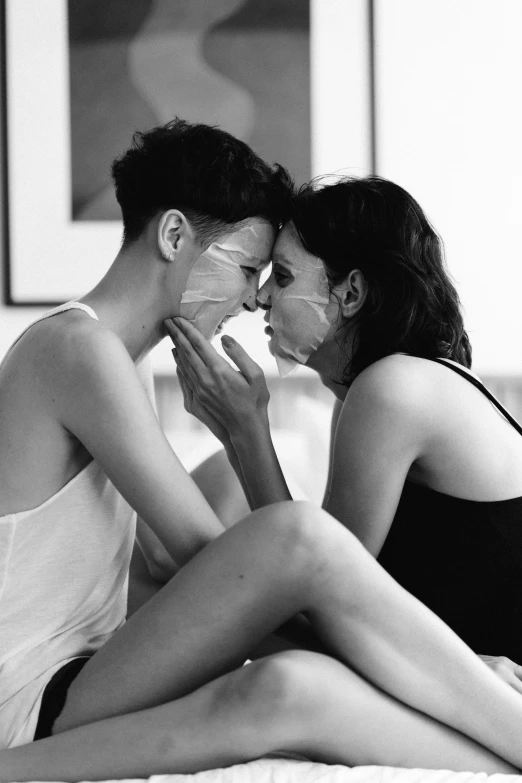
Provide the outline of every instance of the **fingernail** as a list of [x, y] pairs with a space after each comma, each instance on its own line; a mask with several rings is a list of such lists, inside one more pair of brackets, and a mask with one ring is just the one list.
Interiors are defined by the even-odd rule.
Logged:
[[226, 347], [232, 347], [235, 343], [236, 341], [231, 337], [227, 335], [226, 335], [221, 338], [222, 345]]

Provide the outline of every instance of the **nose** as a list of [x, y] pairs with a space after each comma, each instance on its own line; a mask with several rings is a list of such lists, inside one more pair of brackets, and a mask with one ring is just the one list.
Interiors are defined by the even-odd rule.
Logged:
[[246, 302], [243, 303], [243, 308], [249, 312], [255, 312], [257, 309], [257, 302], [255, 296], [256, 295], [251, 295]]
[[267, 286], [268, 280], [259, 290], [257, 294], [256, 301], [257, 306], [265, 310], [269, 310], [271, 307], [271, 296]]
[[257, 302], [256, 298], [257, 290], [257, 285], [256, 287], [251, 288], [249, 292], [246, 300], [243, 304], [243, 308], [249, 312], [255, 312], [257, 309]]

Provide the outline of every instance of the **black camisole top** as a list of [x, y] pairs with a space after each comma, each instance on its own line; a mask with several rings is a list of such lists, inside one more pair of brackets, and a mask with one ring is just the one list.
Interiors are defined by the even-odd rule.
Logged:
[[[379, 563], [405, 588], [438, 615], [478, 654], [506, 656], [522, 665], [522, 497], [499, 501], [485, 502], [457, 498], [413, 483], [407, 480], [390, 530], [378, 558]], [[479, 389], [502, 413], [522, 436], [522, 428], [480, 381], [452, 363], [436, 359], [441, 364], [456, 372]]]

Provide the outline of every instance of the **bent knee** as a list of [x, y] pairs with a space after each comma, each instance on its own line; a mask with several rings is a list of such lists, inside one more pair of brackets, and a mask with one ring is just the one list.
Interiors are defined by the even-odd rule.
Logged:
[[259, 660], [257, 669], [252, 668], [248, 685], [248, 699], [253, 723], [259, 731], [267, 732], [276, 744], [284, 736], [288, 747], [313, 749], [318, 729], [318, 715], [324, 723], [324, 727], [332, 724], [336, 717], [347, 710], [354, 715], [373, 715], [382, 697], [376, 688], [357, 673], [339, 661], [327, 655], [301, 650], [290, 650]]
[[308, 557], [311, 561], [309, 566], [319, 565], [325, 561], [330, 561], [335, 552], [342, 552], [344, 558], [352, 553], [354, 560], [365, 556], [366, 550], [357, 537], [329, 513], [307, 501], [284, 501], [267, 506], [254, 512], [250, 517], [258, 529], [264, 530], [266, 536], [276, 543], [279, 551], [284, 552], [290, 565], [298, 555], [302, 559]]
[[349, 537], [356, 538], [327, 512], [307, 501], [283, 501], [264, 507], [253, 512], [248, 518], [255, 522], [256, 527], [264, 529], [272, 538], [276, 538], [283, 544], [302, 545], [308, 548], [314, 548], [322, 541], [331, 537], [345, 534]]
[[288, 724], [316, 712], [318, 705], [324, 698], [325, 686], [330, 670], [330, 663], [341, 665], [324, 655], [300, 650], [291, 650], [268, 656], [243, 667], [235, 680], [228, 683], [230, 689], [227, 700], [229, 704], [234, 704], [235, 708], [247, 712], [253, 722], [265, 731], [267, 726], [273, 725]]
[[339, 700], [339, 694], [355, 706], [369, 697], [367, 691], [370, 686], [358, 675], [336, 660], [326, 655], [300, 650], [291, 650], [266, 657], [250, 664], [224, 678], [213, 699], [213, 715], [221, 725], [232, 717], [236, 727], [236, 738], [256, 755], [283, 749], [292, 749], [303, 752], [314, 748], [318, 730], [318, 715], [327, 726], [331, 717], [336, 714], [336, 704]]

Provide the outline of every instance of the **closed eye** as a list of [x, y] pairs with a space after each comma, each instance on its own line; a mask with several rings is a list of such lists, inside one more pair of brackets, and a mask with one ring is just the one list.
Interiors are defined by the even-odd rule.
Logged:
[[245, 273], [248, 278], [258, 274], [259, 270], [256, 268], [245, 266], [241, 266], [241, 268]]
[[284, 267], [277, 263], [276, 262], [273, 266], [272, 272], [277, 285], [282, 288], [287, 286], [291, 284], [294, 280], [294, 276], [288, 271]]

